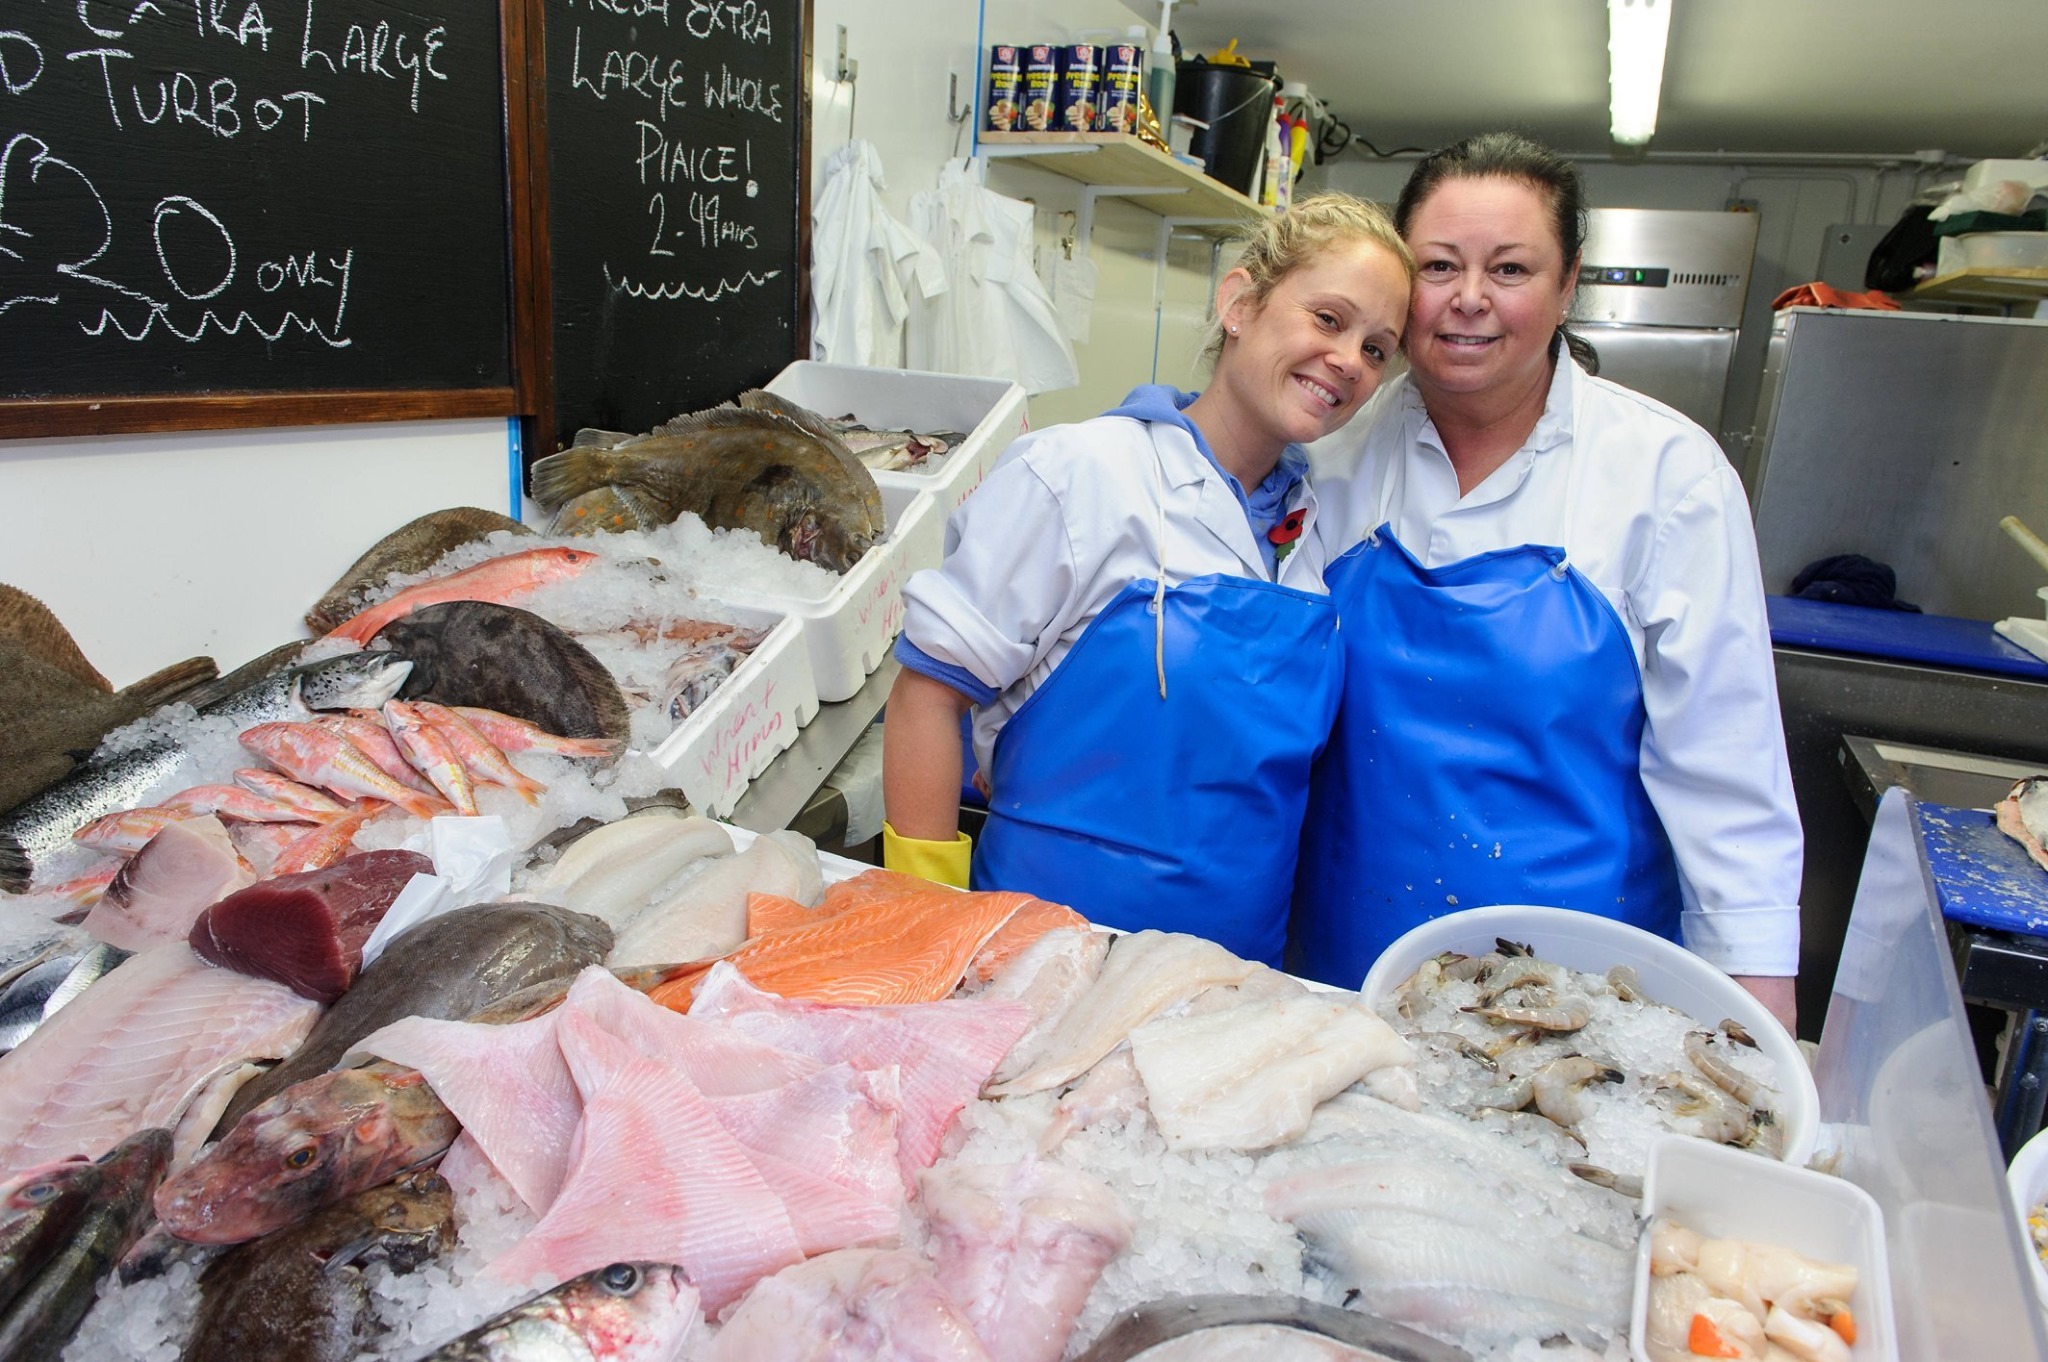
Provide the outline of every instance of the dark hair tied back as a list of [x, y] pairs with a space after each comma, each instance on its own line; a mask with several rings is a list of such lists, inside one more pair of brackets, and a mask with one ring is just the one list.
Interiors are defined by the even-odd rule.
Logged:
[[[1456, 179], [1507, 178], [1526, 185], [1545, 199], [1566, 270], [1577, 268], [1587, 232], [1587, 205], [1583, 179], [1573, 163], [1528, 138], [1510, 132], [1491, 132], [1470, 137], [1426, 155], [1411, 173], [1397, 201], [1394, 217], [1397, 229], [1406, 237], [1419, 206], [1445, 182]], [[1552, 342], [1553, 357], [1561, 344], [1582, 367], [1598, 373], [1598, 353], [1590, 343], [1560, 323]]]

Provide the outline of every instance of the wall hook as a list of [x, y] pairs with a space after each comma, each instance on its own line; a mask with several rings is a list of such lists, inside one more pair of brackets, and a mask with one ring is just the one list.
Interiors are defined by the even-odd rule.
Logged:
[[974, 112], [974, 102], [970, 99], [964, 107], [958, 105], [958, 71], [948, 74], [948, 121], [955, 124], [962, 123], [972, 117]]

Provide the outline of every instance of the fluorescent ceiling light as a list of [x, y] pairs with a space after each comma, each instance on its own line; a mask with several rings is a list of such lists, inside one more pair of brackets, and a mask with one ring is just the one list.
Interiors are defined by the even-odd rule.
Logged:
[[1648, 143], [1655, 131], [1672, 0], [1608, 0], [1611, 134], [1614, 141], [1628, 146]]

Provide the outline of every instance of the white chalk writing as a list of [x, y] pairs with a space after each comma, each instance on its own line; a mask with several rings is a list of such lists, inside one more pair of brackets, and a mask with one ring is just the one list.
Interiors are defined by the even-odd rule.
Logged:
[[594, 75], [586, 72], [583, 44], [583, 30], [579, 25], [572, 40], [571, 88], [586, 91], [602, 101], [612, 93], [631, 94], [655, 100], [661, 118], [666, 118], [669, 108], [687, 108], [683, 87], [684, 65], [680, 59], [664, 60], [656, 55], [635, 51], [606, 50], [593, 64]]
[[736, 279], [721, 279], [713, 285], [705, 286], [684, 282], [649, 285], [625, 276], [615, 276], [608, 262], [601, 268], [607, 287], [635, 298], [652, 301], [666, 301], [687, 298], [704, 302], [716, 302], [724, 297], [763, 286], [781, 275], [781, 270], [771, 270], [764, 273], [744, 272]]
[[685, 28], [692, 36], [702, 39], [723, 32], [729, 32], [748, 42], [766, 44], [772, 40], [770, 16], [755, 0], [690, 0], [690, 10], [685, 20]]
[[372, 27], [351, 23], [339, 34], [338, 47], [331, 29], [323, 31], [316, 40], [316, 0], [306, 0], [300, 55], [301, 69], [313, 69], [322, 65], [329, 74], [355, 74], [409, 81], [411, 111], [419, 112], [423, 78], [447, 81], [448, 75], [433, 64], [447, 41], [446, 25], [436, 25], [417, 35], [405, 31], [382, 19]]

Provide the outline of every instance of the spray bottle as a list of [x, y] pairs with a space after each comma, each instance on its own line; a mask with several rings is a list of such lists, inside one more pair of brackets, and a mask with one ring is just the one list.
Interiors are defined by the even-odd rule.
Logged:
[[1146, 96], [1160, 125], [1162, 135], [1169, 133], [1172, 125], [1177, 74], [1170, 24], [1173, 0], [1162, 0], [1160, 23], [1151, 43], [1146, 78]]
[[1278, 209], [1286, 205], [1283, 186], [1287, 181], [1286, 124], [1283, 100], [1276, 94], [1266, 131], [1264, 170], [1259, 200], [1262, 206]]

